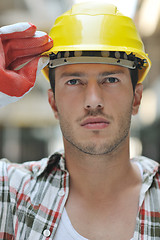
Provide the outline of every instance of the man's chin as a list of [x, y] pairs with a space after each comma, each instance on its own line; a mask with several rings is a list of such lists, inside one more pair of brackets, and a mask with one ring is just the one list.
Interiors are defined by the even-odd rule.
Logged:
[[111, 153], [114, 149], [115, 148], [117, 147], [115, 146], [99, 146], [98, 148], [97, 144], [93, 144], [91, 145], [86, 146], [75, 145], [76, 148], [82, 152], [86, 154], [95, 156], [96, 155], [105, 155]]

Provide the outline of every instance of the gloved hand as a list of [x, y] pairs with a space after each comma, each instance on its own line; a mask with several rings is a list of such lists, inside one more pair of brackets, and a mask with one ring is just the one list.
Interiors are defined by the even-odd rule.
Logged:
[[41, 52], [42, 53], [48, 50], [52, 47], [53, 43], [52, 39], [44, 32], [36, 31], [36, 26], [30, 23], [26, 23], [24, 22], [2, 27], [0, 29], [0, 107], [7, 105], [9, 103], [17, 101], [18, 99], [22, 97], [33, 88], [36, 78], [37, 74], [42, 68], [46, 66], [49, 60], [47, 56], [41, 56]]

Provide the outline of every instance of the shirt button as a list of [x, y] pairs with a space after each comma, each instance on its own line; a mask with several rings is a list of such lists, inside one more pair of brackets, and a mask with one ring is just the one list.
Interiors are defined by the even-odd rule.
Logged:
[[43, 235], [46, 237], [49, 237], [50, 235], [50, 230], [46, 229], [43, 231]]
[[59, 196], [64, 196], [65, 194], [64, 190], [62, 188], [58, 193]]

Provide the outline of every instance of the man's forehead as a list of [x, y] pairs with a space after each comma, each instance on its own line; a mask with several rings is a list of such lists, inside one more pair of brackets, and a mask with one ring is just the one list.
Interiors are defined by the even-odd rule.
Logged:
[[127, 68], [115, 65], [105, 64], [100, 64], [97, 63], [93, 64], [76, 64], [60, 66], [55, 69], [55, 73], [60, 77], [65, 77], [74, 75], [75, 76], [82, 76], [80, 77], [86, 76], [90, 74], [96, 74], [104, 76], [106, 75], [113, 74], [127, 74], [129, 73], [129, 69]]

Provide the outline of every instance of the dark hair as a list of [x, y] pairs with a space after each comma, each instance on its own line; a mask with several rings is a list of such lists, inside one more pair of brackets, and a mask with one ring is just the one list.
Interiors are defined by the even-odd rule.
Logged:
[[133, 92], [135, 92], [135, 88], [138, 82], [138, 68], [134, 68], [136, 69], [129, 69], [132, 83], [133, 88]]
[[[138, 70], [137, 68], [135, 69], [128, 69], [130, 70], [130, 74], [133, 88], [133, 93], [135, 90], [135, 88], [137, 84], [138, 80]], [[53, 91], [54, 94], [55, 92], [55, 68], [50, 68], [49, 71], [49, 78], [51, 87]]]
[[54, 94], [55, 92], [55, 68], [49, 68], [49, 79], [51, 88]]

